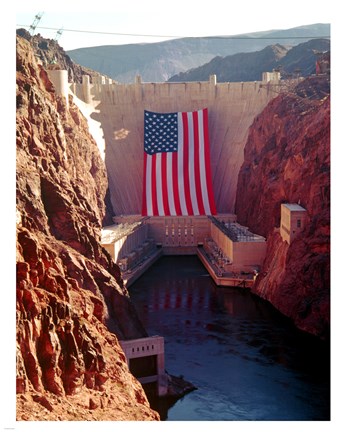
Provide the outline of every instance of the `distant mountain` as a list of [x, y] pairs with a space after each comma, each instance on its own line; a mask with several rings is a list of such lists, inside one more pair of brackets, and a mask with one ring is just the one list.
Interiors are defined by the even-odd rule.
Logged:
[[247, 53], [261, 50], [270, 44], [277, 44], [293, 46], [314, 38], [328, 38], [330, 34], [330, 24], [314, 24], [285, 30], [274, 30], [263, 32], [249, 33], [235, 36], [183, 38], [157, 43], [102, 46], [76, 49], [67, 52], [71, 59], [77, 63], [106, 75], [120, 82], [134, 82], [135, 76], [139, 74], [144, 81], [151, 82], [167, 81], [170, 77], [177, 74], [202, 65], [209, 62], [215, 57], [220, 56], [224, 57], [238, 53]]
[[249, 53], [241, 53], [223, 57], [216, 57], [206, 64], [186, 72], [182, 72], [171, 77], [168, 81], [173, 82], [200, 81], [207, 81], [210, 75], [215, 74], [218, 82], [251, 81], [257, 81], [262, 79], [262, 72], [267, 71], [271, 71], [275, 68], [279, 68], [283, 77], [290, 75], [299, 71], [301, 76], [307, 76], [315, 71], [316, 56], [316, 52], [330, 51], [330, 41], [327, 39], [313, 39], [309, 41], [290, 48], [285, 47], [279, 44], [268, 46], [260, 51]]
[[289, 50], [285, 57], [280, 60], [280, 64], [284, 73], [294, 73], [295, 69], [300, 69], [302, 76], [307, 76], [310, 74], [315, 72], [316, 52], [321, 52], [330, 51], [330, 39], [315, 39], [298, 45]]
[[260, 80], [263, 71], [272, 71], [274, 65], [277, 65], [278, 61], [287, 54], [290, 49], [278, 44], [268, 46], [262, 50], [250, 53], [241, 53], [223, 57], [216, 57], [206, 64], [188, 71], [180, 73], [171, 77], [168, 81], [171, 82], [196, 81], [208, 81], [211, 74], [216, 74], [218, 82], [237, 81], [253, 81]]

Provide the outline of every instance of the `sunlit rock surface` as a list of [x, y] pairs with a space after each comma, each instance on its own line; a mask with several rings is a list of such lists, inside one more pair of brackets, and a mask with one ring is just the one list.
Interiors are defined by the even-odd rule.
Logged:
[[[283, 313], [292, 319], [299, 328], [323, 338], [329, 338], [330, 250], [330, 108], [329, 81], [327, 76], [306, 78], [294, 91], [279, 96], [268, 104], [261, 114], [256, 117], [250, 129], [245, 151], [245, 159], [239, 174], [236, 203], [236, 211], [239, 222], [247, 226], [252, 230], [268, 238], [267, 257], [253, 289], [255, 293], [268, 300]], [[280, 205], [284, 203], [298, 203], [307, 210], [307, 222], [305, 230], [289, 245], [281, 239], [278, 229], [280, 225]]]
[[70, 98], [69, 107], [62, 98], [55, 98], [54, 89], [43, 67], [37, 64], [29, 43], [21, 38], [17, 38], [17, 310], [17, 420], [159, 420], [158, 414], [151, 409], [142, 387], [130, 373], [118, 340], [147, 336], [138, 318], [121, 279], [119, 269], [99, 244], [102, 221], [106, 211], [104, 201], [108, 185], [105, 167], [96, 144], [89, 133], [86, 121]]

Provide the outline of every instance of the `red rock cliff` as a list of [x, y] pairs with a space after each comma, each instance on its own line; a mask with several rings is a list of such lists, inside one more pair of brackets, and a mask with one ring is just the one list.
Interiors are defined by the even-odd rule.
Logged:
[[[245, 152], [245, 160], [239, 174], [236, 204], [236, 211], [239, 222], [250, 227], [253, 231], [267, 237], [268, 241], [267, 256], [264, 263], [263, 270], [258, 277], [253, 289], [255, 293], [270, 301], [278, 309], [293, 320], [299, 328], [323, 338], [328, 338], [329, 332], [330, 249], [330, 110], [329, 81], [327, 77], [311, 77], [302, 82], [294, 91], [277, 96], [255, 120], [250, 130]], [[282, 241], [278, 228], [280, 224], [280, 207], [283, 202], [299, 203], [307, 210], [308, 220], [304, 232], [289, 245]]]
[[95, 143], [88, 131], [87, 123], [71, 100], [68, 108], [64, 100], [55, 97], [54, 89], [44, 69], [37, 65], [29, 43], [18, 36], [17, 44], [17, 306], [17, 420], [159, 420], [158, 414], [151, 410], [141, 386], [129, 372], [118, 340], [147, 335], [138, 319], [120, 276], [119, 270], [106, 251], [99, 246], [100, 230], [105, 211], [104, 199], [107, 187], [106, 170]]

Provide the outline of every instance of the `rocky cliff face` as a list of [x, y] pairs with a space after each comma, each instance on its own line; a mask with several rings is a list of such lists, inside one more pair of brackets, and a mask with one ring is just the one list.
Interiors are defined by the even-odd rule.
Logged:
[[29, 41], [35, 54], [36, 59], [45, 66], [57, 64], [60, 69], [68, 70], [68, 82], [81, 83], [83, 75], [89, 75], [93, 80], [93, 77], [99, 77], [101, 74], [93, 70], [74, 63], [64, 50], [58, 43], [58, 42], [52, 39], [43, 38], [40, 34], [31, 35], [27, 30], [21, 28], [16, 31], [17, 35]]
[[[258, 277], [253, 289], [255, 293], [268, 300], [283, 313], [292, 319], [299, 328], [323, 338], [329, 338], [330, 241], [330, 110], [329, 81], [327, 77], [311, 77], [302, 82], [295, 90], [279, 96], [268, 104], [264, 111], [256, 118], [250, 130], [245, 150], [245, 159], [239, 175], [236, 204], [236, 211], [239, 222], [250, 227], [255, 232], [268, 237], [267, 255], [262, 271]], [[307, 210], [308, 220], [304, 232], [289, 245], [282, 241], [279, 231], [280, 221], [280, 207], [283, 202], [299, 203]]]
[[96, 144], [89, 133], [86, 121], [72, 102], [67, 106], [64, 100], [55, 97], [54, 89], [43, 67], [37, 65], [31, 46], [25, 39], [17, 37], [17, 303], [17, 420], [159, 420], [158, 414], [151, 410], [141, 386], [129, 372], [118, 340], [145, 336], [146, 332], [139, 321], [121, 279], [119, 270], [105, 250], [99, 246], [101, 224], [105, 210], [104, 199], [107, 188], [106, 170]]

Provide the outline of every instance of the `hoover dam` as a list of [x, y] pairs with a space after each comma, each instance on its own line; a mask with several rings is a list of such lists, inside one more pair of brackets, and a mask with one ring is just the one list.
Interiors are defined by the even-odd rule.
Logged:
[[194, 111], [208, 107], [212, 180], [217, 211], [219, 213], [233, 213], [235, 201], [238, 173], [243, 161], [244, 147], [247, 139], [248, 129], [256, 115], [258, 115], [273, 97], [277, 96], [279, 85], [278, 76], [273, 81], [218, 83], [215, 75], [211, 75], [209, 82], [163, 83], [143, 83], [139, 76], [133, 84], [106, 83], [106, 79], [98, 83], [90, 84], [87, 75], [83, 84], [72, 84], [72, 91], [83, 101], [93, 105], [95, 112], [90, 116], [100, 123], [106, 144], [105, 155], [112, 205], [116, 215], [140, 214], [141, 210], [143, 171], [144, 110], [163, 112]]
[[[115, 224], [104, 228], [101, 242], [121, 268], [125, 282], [129, 287], [161, 254], [170, 255], [198, 255], [218, 285], [230, 285], [251, 286], [263, 262], [266, 251], [266, 239], [253, 233], [238, 224], [234, 212], [238, 174], [244, 159], [244, 149], [248, 135], [248, 130], [254, 119], [282, 89], [279, 72], [263, 72], [261, 82], [239, 82], [217, 83], [217, 76], [211, 75], [208, 82], [162, 83], [144, 83], [139, 75], [133, 84], [120, 84], [102, 76], [95, 78], [90, 83], [90, 77], [85, 75], [81, 84], [67, 84], [67, 74], [62, 71], [50, 71], [50, 77], [54, 82], [57, 93], [68, 98], [68, 93], [72, 91], [76, 103], [93, 124], [94, 135], [104, 159], [107, 170], [111, 203], [115, 214], [113, 218]], [[144, 111], [163, 113], [196, 111], [207, 108], [208, 112], [211, 174], [217, 213], [217, 217], [199, 216], [141, 217], [143, 180]], [[95, 135], [95, 123], [99, 129]]]

